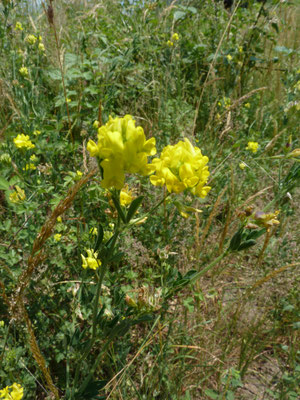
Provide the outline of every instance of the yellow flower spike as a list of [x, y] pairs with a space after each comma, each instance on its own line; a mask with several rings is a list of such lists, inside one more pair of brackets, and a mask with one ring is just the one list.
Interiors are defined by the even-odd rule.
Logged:
[[178, 193], [182, 192], [186, 189], [195, 195], [204, 198], [210, 189], [211, 188], [205, 185], [209, 176], [208, 167], [205, 165], [209, 162], [208, 157], [202, 155], [201, 150], [197, 147], [193, 147], [189, 140], [186, 137], [184, 142], [180, 141], [175, 145], [169, 145], [164, 148], [161, 154], [160, 158], [155, 158], [152, 163], [155, 174], [150, 177], [151, 183], [156, 186], [161, 186], [166, 185], [168, 192]]
[[30, 149], [35, 147], [35, 146], [30, 140], [29, 136], [27, 135], [22, 134], [18, 134], [16, 138], [13, 139], [14, 143], [17, 148], [23, 148]]
[[246, 149], [247, 150], [251, 151], [252, 153], [256, 153], [258, 149], [259, 145], [258, 142], [253, 142], [249, 141], [247, 146]]
[[179, 39], [179, 35], [176, 33], [175, 32], [172, 36], [172, 40], [174, 41], [178, 41]]
[[20, 74], [24, 77], [27, 77], [29, 75], [27, 67], [21, 67], [19, 70]]
[[26, 196], [24, 190], [22, 190], [17, 184], [15, 187], [15, 191], [13, 192], [9, 195], [9, 199], [11, 202], [16, 204], [21, 203], [26, 199]]
[[101, 265], [101, 262], [98, 258], [97, 260], [98, 254], [98, 253], [93, 251], [92, 249], [88, 249], [86, 250], [87, 254], [87, 257], [86, 257], [81, 254], [82, 262], [82, 267], [85, 269], [89, 268], [95, 270]]
[[175, 45], [174, 44], [172, 41], [168, 40], [167, 42], [167, 46], [171, 47]]
[[31, 45], [34, 45], [38, 39], [37, 38], [35, 35], [29, 34], [31, 35], [28, 35], [25, 39], [26, 42]]
[[54, 240], [58, 242], [61, 240], [62, 234], [57, 233], [57, 234], [54, 235]]
[[18, 30], [21, 31], [23, 30], [22, 24], [20, 22], [16, 22], [15, 29], [17, 32]]
[[34, 154], [30, 156], [30, 161], [34, 162], [38, 161], [38, 157]]
[[146, 140], [144, 132], [142, 127], [136, 127], [134, 119], [131, 115], [126, 115], [122, 118], [114, 118], [110, 117], [107, 123], [98, 129], [98, 143], [96, 144], [93, 140], [89, 140], [87, 148], [91, 156], [97, 156], [103, 171], [103, 179], [101, 183], [102, 187], [107, 188], [113, 187], [120, 190], [124, 187], [125, 172], [132, 173], [139, 173], [145, 176], [152, 172], [146, 157], [156, 154], [155, 142], [155, 138]]

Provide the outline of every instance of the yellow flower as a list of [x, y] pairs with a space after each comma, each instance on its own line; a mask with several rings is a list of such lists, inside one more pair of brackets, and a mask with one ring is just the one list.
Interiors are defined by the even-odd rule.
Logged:
[[17, 148], [23, 148], [30, 149], [35, 147], [35, 146], [30, 140], [29, 136], [27, 135], [22, 134], [18, 134], [16, 138], [13, 139], [14, 143]]
[[178, 193], [182, 192], [186, 189], [196, 196], [203, 198], [205, 197], [211, 188], [205, 185], [208, 179], [209, 175], [208, 167], [205, 165], [209, 162], [208, 157], [202, 155], [201, 150], [197, 147], [193, 147], [189, 140], [186, 137], [184, 142], [180, 141], [175, 145], [169, 145], [164, 148], [161, 154], [160, 158], [155, 158], [151, 165], [155, 174], [150, 177], [151, 183], [156, 186], [161, 186], [166, 185], [168, 191], [171, 192]]
[[128, 187], [124, 188], [123, 188], [120, 193], [120, 204], [123, 206], [129, 205], [132, 201], [133, 200], [132, 193], [132, 192], [128, 190]]
[[248, 150], [254, 153], [256, 153], [258, 149], [259, 145], [257, 142], [250, 142], [252, 141], [248, 142], [248, 144], [246, 148], [246, 150]]
[[2, 319], [0, 322], [0, 328], [4, 327], [5, 325], [5, 323]]
[[38, 159], [36, 155], [34, 154], [30, 156], [30, 160], [34, 162], [38, 161]]
[[69, 102], [73, 101], [69, 98], [67, 98], [66, 101], [67, 103], [71, 103]]
[[27, 67], [21, 67], [19, 70], [20, 74], [24, 77], [28, 76], [28, 71]]
[[39, 51], [44, 52], [45, 51], [45, 47], [43, 43], [39, 43], [38, 47]]
[[95, 236], [98, 235], [98, 229], [96, 227], [92, 227], [94, 228], [91, 228], [89, 232], [90, 234]]
[[16, 32], [18, 30], [22, 31], [23, 29], [22, 24], [20, 22], [16, 22], [15, 28]]
[[103, 179], [101, 183], [102, 187], [107, 188], [113, 187], [120, 190], [124, 187], [125, 172], [132, 173], [138, 173], [145, 176], [152, 172], [149, 168], [147, 157], [156, 154], [155, 142], [155, 138], [146, 140], [144, 132], [142, 127], [136, 127], [132, 115], [126, 115], [122, 118], [114, 118], [110, 117], [108, 122], [98, 129], [98, 144], [90, 139], [87, 145], [87, 149], [91, 156], [98, 157], [100, 165], [103, 170]]
[[86, 257], [81, 254], [82, 262], [82, 266], [84, 269], [89, 268], [95, 270], [101, 265], [101, 262], [98, 258], [97, 260], [98, 254], [98, 253], [90, 249], [87, 249], [86, 251], [88, 256]]
[[247, 103], [245, 103], [244, 107], [246, 108], [250, 108], [250, 106], [251, 106], [249, 102]]
[[300, 148], [297, 148], [295, 149], [289, 153], [288, 153], [286, 157], [289, 158], [295, 158], [300, 156]]
[[226, 57], [226, 59], [230, 62], [232, 59], [232, 57], [229, 53]]
[[81, 178], [83, 174], [80, 170], [77, 170], [76, 173], [77, 178]]
[[57, 218], [57, 222], [60, 223], [62, 223], [62, 219], [61, 216], [58, 216]]
[[9, 199], [11, 202], [16, 204], [18, 203], [22, 203], [26, 198], [25, 192], [17, 185], [15, 187], [15, 191], [10, 194]]
[[100, 125], [99, 121], [95, 120], [93, 124], [93, 128], [98, 129]]
[[62, 234], [57, 233], [57, 234], [54, 235], [54, 240], [58, 242], [61, 240]]
[[239, 168], [242, 170], [244, 170], [246, 167], [247, 166], [246, 163], [242, 162], [240, 163], [239, 164]]
[[36, 166], [32, 163], [28, 163], [30, 164], [26, 164], [25, 168], [22, 169], [26, 171], [29, 170], [35, 170], [36, 168]]
[[28, 35], [25, 39], [28, 44], [33, 45], [36, 43], [37, 39], [37, 37], [31, 34], [32, 35]]
[[172, 36], [172, 40], [174, 41], [178, 41], [179, 39], [179, 35], [176, 33], [175, 32]]
[[34, 136], [39, 136], [41, 133], [42, 132], [38, 130], [34, 130], [33, 133]]
[[0, 398], [2, 398], [4, 400], [21, 400], [23, 397], [23, 389], [20, 384], [14, 383], [10, 386], [6, 386], [4, 389], [0, 390]]
[[168, 40], [167, 43], [168, 46], [170, 47], [174, 46], [174, 43], [172, 41]]

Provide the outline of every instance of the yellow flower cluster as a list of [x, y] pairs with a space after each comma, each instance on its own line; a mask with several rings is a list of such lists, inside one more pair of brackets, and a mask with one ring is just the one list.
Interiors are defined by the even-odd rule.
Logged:
[[87, 147], [90, 155], [99, 159], [100, 165], [103, 170], [103, 179], [101, 183], [102, 187], [107, 188], [113, 187], [120, 190], [124, 185], [125, 173], [139, 173], [145, 176], [151, 172], [148, 162], [147, 157], [156, 154], [155, 138], [146, 140], [144, 132], [142, 127], [136, 127], [134, 119], [131, 115], [126, 115], [122, 118], [114, 118], [110, 117], [108, 122], [103, 126], [98, 129], [98, 143], [96, 144], [93, 140], [89, 140]]
[[21, 67], [19, 70], [20, 74], [24, 77], [28, 76], [28, 71], [27, 67]]
[[207, 156], [203, 156], [200, 149], [197, 147], [193, 147], [189, 140], [185, 137], [185, 141], [180, 141], [175, 145], [169, 145], [164, 148], [161, 154], [160, 158], [155, 158], [152, 163], [152, 167], [155, 172], [150, 178], [151, 183], [156, 186], [161, 186], [166, 185], [168, 191], [171, 192], [178, 193], [182, 192], [186, 189], [195, 195], [204, 199], [211, 188], [205, 185], [207, 182], [209, 175], [208, 166], [206, 166], [209, 160]]
[[90, 249], [89, 249], [87, 250], [86, 251], [88, 256], [86, 257], [81, 254], [82, 262], [82, 266], [84, 269], [89, 268], [95, 270], [101, 265], [101, 262], [98, 258], [97, 260], [98, 254], [98, 253]]
[[126, 187], [127, 188], [123, 188], [120, 193], [120, 203], [122, 206], [126, 206], [130, 204], [131, 203], [133, 199], [132, 192]]
[[35, 147], [35, 146], [31, 141], [28, 135], [20, 134], [18, 134], [16, 138], [13, 139], [14, 143], [17, 148], [23, 148], [30, 149]]
[[9, 196], [9, 200], [13, 203], [17, 204], [18, 203], [22, 203], [26, 198], [25, 192], [17, 185], [15, 187], [15, 191], [10, 194]]
[[16, 22], [15, 28], [16, 32], [18, 30], [22, 31], [23, 29], [22, 24], [20, 22]]
[[0, 390], [0, 398], [3, 400], [21, 400], [23, 397], [23, 389], [20, 384], [14, 383], [10, 386], [6, 386], [4, 389]]
[[256, 153], [258, 149], [259, 145], [258, 142], [250, 142], [252, 141], [248, 142], [248, 146], [247, 144], [246, 150], [248, 150], [254, 153]]
[[279, 212], [278, 210], [273, 213], [267, 213], [261, 212], [259, 211], [254, 214], [254, 219], [257, 224], [264, 227], [268, 229], [273, 226], [275, 225], [279, 225], [280, 223], [277, 218]]
[[31, 34], [27, 36], [26, 37], [25, 39], [28, 44], [33, 45], [35, 44], [37, 40], [38, 40], [36, 36], [32, 34]]

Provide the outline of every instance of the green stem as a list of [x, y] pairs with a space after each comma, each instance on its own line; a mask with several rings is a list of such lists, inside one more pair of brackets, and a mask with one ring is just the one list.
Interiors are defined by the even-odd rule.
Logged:
[[195, 281], [196, 280], [202, 276], [211, 269], [217, 264], [230, 253], [228, 252], [230, 251], [226, 250], [219, 256], [207, 266], [197, 273], [191, 280], [191, 282]]

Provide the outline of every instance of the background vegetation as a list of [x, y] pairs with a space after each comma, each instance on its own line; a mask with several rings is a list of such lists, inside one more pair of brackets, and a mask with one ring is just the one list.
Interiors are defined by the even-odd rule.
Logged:
[[[299, 1], [278, 0], [238, 2], [241, 6], [226, 10], [219, 1], [79, 1], [56, 0], [45, 5], [16, 1], [3, 0], [0, 4], [0, 292], [0, 389], [16, 382], [24, 388], [24, 399], [243, 399], [298, 399], [300, 394], [299, 303], [299, 191], [297, 187], [300, 175], [299, 154], [300, 75], [299, 62]], [[95, 316], [93, 310], [98, 274], [82, 268], [81, 254], [88, 248], [99, 247], [103, 228], [102, 254], [114, 232], [117, 216], [116, 206], [100, 184], [100, 175], [94, 172], [96, 164], [86, 151], [87, 140], [96, 138], [95, 119], [105, 124], [109, 116], [120, 116], [131, 113], [148, 138], [155, 137], [159, 154], [164, 146], [188, 138], [209, 157], [211, 191], [205, 199], [196, 199], [185, 193], [166, 201], [141, 224], [123, 232], [110, 261]], [[151, 185], [148, 178], [128, 176], [127, 183], [136, 196], [145, 195], [138, 215], [144, 216], [163, 196], [163, 190]], [[203, 210], [186, 219], [174, 205], [174, 201]], [[22, 133], [29, 136], [35, 149], [17, 148], [13, 139]], [[266, 225], [256, 212], [273, 213], [277, 210], [280, 224]], [[246, 149], [249, 141], [260, 144], [256, 153]]]

